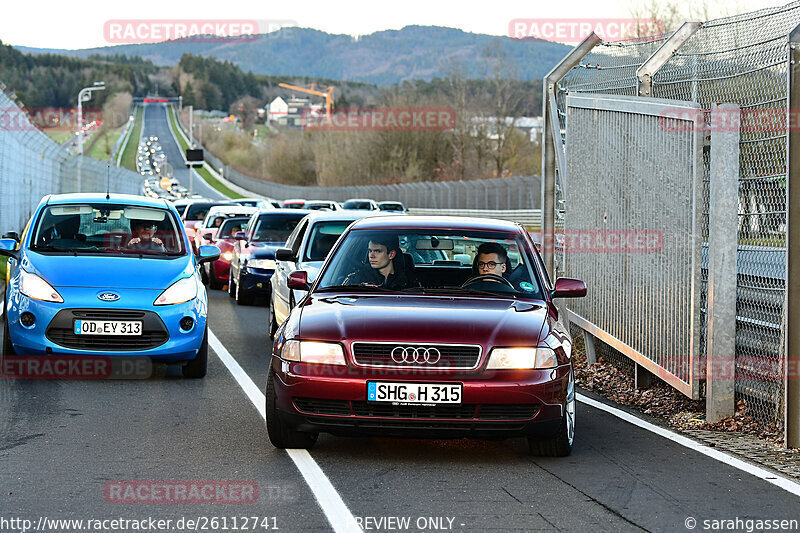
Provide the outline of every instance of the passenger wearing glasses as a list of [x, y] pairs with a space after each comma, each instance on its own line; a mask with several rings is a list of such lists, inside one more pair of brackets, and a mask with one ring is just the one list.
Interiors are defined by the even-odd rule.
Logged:
[[166, 252], [166, 249], [162, 241], [154, 236], [157, 226], [154, 222], [143, 220], [132, 220], [131, 225], [134, 237], [125, 245], [129, 249], [139, 251]]

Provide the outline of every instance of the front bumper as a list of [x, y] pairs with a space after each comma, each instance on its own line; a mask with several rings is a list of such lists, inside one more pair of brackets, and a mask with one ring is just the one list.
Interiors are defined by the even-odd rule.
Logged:
[[[272, 366], [275, 379], [276, 403], [278, 414], [285, 423], [301, 431], [324, 432], [339, 435], [366, 435], [400, 437], [457, 438], [461, 437], [498, 438], [553, 435], [559, 429], [569, 380], [570, 364], [551, 370], [509, 371], [493, 371], [464, 374], [442, 372], [410, 375], [396, 370], [378, 369], [363, 370], [344, 366], [313, 365], [283, 361], [273, 356]], [[428, 405], [366, 401], [367, 381], [462, 383], [462, 404]]]
[[[205, 331], [207, 315], [207, 301], [203, 293], [193, 300], [180, 304], [153, 307], [152, 303], [162, 291], [145, 289], [124, 289], [114, 290], [121, 296], [117, 302], [101, 302], [96, 298], [97, 289], [72, 287], [58, 287], [65, 303], [45, 302], [31, 299], [14, 290], [9, 293], [7, 315], [9, 326], [9, 335], [15, 351], [18, 355], [98, 355], [119, 356], [144, 356], [158, 362], [175, 363], [194, 359], [200, 349]], [[108, 337], [86, 336], [86, 343], [82, 336], [70, 335], [66, 330], [75, 318], [86, 318], [120, 320], [141, 320], [148, 334], [161, 332], [161, 337], [152, 337], [150, 344], [155, 347], [145, 349], [126, 348], [125, 343], [131, 341], [132, 337], [118, 337], [120, 344], [109, 348], [108, 343], [99, 347], [87, 341], [92, 338], [105, 341]], [[27, 312], [33, 314], [35, 321], [31, 326], [24, 326], [20, 320], [21, 315]], [[179, 324], [183, 317], [192, 317], [193, 327], [184, 331]]]
[[240, 271], [238, 282], [241, 290], [248, 292], [253, 292], [268, 293], [271, 289], [270, 280], [275, 270], [269, 270], [253, 269], [248, 267], [244, 267]]

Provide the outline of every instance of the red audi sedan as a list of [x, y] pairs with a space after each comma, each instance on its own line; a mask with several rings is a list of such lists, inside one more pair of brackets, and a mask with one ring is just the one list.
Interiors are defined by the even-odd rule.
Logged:
[[585, 283], [560, 277], [552, 286], [528, 232], [518, 223], [488, 219], [409, 216], [368, 218], [356, 221], [341, 235], [311, 287], [304, 271], [292, 272], [288, 286], [308, 291], [275, 334], [266, 388], [267, 433], [273, 445], [280, 448], [311, 448], [320, 432], [342, 435], [450, 438], [527, 438], [532, 454], [563, 457], [571, 453], [575, 426], [575, 388], [568, 320], [558, 298], [586, 296]]

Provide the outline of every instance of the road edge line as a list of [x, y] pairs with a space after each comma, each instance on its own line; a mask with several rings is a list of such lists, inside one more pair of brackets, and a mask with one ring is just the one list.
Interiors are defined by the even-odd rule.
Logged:
[[700, 453], [727, 465], [750, 474], [795, 495], [800, 497], [800, 484], [776, 472], [770, 471], [745, 461], [727, 453], [698, 442], [688, 437], [671, 430], [655, 425], [629, 413], [578, 393], [576, 393], [576, 399], [580, 402], [600, 410], [647, 431], [658, 435], [684, 447]]
[[[338, 532], [362, 531], [354, 517], [330, 481], [320, 467], [307, 450], [297, 449], [285, 449], [287, 453], [299, 470], [333, 529]], [[246, 395], [257, 409], [262, 419], [266, 420], [266, 398], [259, 388], [209, 328], [208, 333], [209, 345], [237, 382]]]

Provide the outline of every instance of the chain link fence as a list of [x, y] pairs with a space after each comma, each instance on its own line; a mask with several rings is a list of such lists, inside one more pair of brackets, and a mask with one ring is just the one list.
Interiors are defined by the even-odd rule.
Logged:
[[[800, 1], [786, 5], [706, 22], [683, 44], [679, 47], [653, 77], [651, 96], [699, 103], [710, 128], [710, 108], [717, 102], [738, 104], [741, 108], [737, 272], [736, 367], [736, 399], [746, 399], [752, 415], [763, 422], [783, 425], [784, 375], [786, 220], [788, 72], [788, 36], [800, 22]], [[565, 133], [566, 95], [583, 92], [634, 96], [638, 89], [637, 70], [672, 34], [619, 42], [601, 42], [562, 79], [555, 88], [561, 133]], [[703, 201], [701, 230], [704, 242], [708, 244], [708, 193], [710, 154], [706, 145], [703, 156]], [[703, 260], [701, 309], [704, 314], [708, 280], [707, 255], [704, 249]], [[562, 191], [556, 189], [556, 229], [560, 215], [569, 217], [569, 205], [558, 204]], [[707, 334], [705, 317], [701, 314], [700, 349], [704, 353]]]
[[[301, 198], [311, 200], [330, 200], [342, 202], [351, 198], [368, 198], [378, 201], [400, 201], [410, 208], [477, 209], [512, 210], [540, 208], [541, 181], [540, 176], [499, 178], [483, 180], [423, 182], [383, 185], [332, 187], [296, 186], [271, 182], [244, 174], [235, 168], [226, 164], [208, 150], [204, 150], [204, 159], [215, 169], [221, 172], [224, 178], [238, 186], [263, 196], [278, 199]], [[193, 142], [198, 146], [202, 145], [193, 137]], [[188, 129], [179, 121], [184, 132]]]
[[13, 231], [21, 232], [41, 198], [49, 194], [76, 192], [105, 192], [107, 186], [112, 193], [138, 194], [142, 177], [131, 171], [110, 165], [106, 162], [69, 154], [65, 149], [33, 126], [24, 114], [24, 108], [0, 90], [0, 232]]

